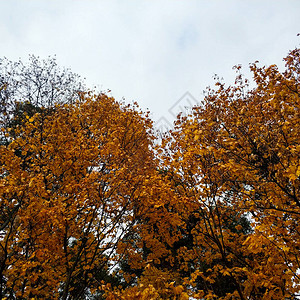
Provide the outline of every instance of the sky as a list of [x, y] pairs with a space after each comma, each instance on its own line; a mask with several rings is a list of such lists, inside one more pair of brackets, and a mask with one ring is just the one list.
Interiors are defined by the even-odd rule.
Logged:
[[231, 85], [234, 81], [235, 73], [232, 67], [238, 64], [243, 66], [242, 73], [251, 80], [248, 65], [258, 60], [261, 65], [277, 64], [281, 69], [285, 66], [282, 60], [289, 51], [299, 46], [300, 20], [300, 0], [294, 0], [146, 0], [9, 0], [0, 0], [0, 57], [6, 57], [11, 60], [27, 61], [29, 53], [45, 58], [55, 55], [60, 66], [69, 68], [86, 79], [87, 86], [103, 91], [110, 90], [109, 95], [127, 102], [137, 101], [143, 110], [149, 109], [157, 127], [168, 127], [173, 121], [177, 113], [203, 98], [203, 91], [208, 86], [213, 86], [215, 73], [226, 83]]

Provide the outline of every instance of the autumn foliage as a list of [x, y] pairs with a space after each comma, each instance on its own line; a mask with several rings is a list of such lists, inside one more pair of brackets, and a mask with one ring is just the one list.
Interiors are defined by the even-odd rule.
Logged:
[[[14, 292], [17, 298], [40, 297], [58, 298], [59, 290], [62, 298], [66, 299], [71, 286], [87, 285], [92, 289], [93, 273], [107, 267], [107, 259], [114, 259], [116, 244], [134, 223], [133, 212], [136, 207], [145, 172], [151, 165], [149, 150], [150, 136], [146, 132], [151, 122], [132, 108], [123, 106], [117, 103], [113, 99], [103, 95], [96, 96], [82, 95], [82, 101], [71, 105], [56, 106], [50, 115], [43, 111], [31, 117], [26, 116], [24, 123], [13, 130], [14, 137], [8, 145], [1, 148], [1, 220], [2, 238], [1, 250], [3, 275], [6, 281], [6, 293]], [[8, 138], [12, 128], [3, 129]]]
[[[173, 128], [157, 146], [151, 120], [134, 105], [125, 105], [103, 94], [78, 91], [75, 101], [44, 106], [34, 104], [29, 111], [24, 98], [22, 113], [5, 115], [11, 120], [2, 123], [0, 195], [0, 299], [185, 299], [295, 299], [300, 292], [300, 97], [300, 49], [294, 49], [285, 59], [287, 68], [281, 73], [276, 66], [259, 67], [257, 63], [250, 65], [255, 85], [253, 89], [240, 73], [240, 67], [236, 67], [237, 75], [235, 84], [231, 86], [218, 82], [216, 90], [208, 89], [202, 103], [187, 116], [179, 115]], [[4, 82], [0, 88], [3, 93], [7, 87]]]

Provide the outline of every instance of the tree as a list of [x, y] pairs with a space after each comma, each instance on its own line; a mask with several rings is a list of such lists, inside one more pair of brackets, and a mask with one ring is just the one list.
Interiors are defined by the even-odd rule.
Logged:
[[[11, 121], [15, 124], [22, 121], [25, 111], [30, 117], [41, 108], [48, 108], [52, 107], [56, 104], [73, 103], [80, 99], [79, 93], [86, 90], [84, 83], [80, 76], [72, 72], [68, 69], [61, 69], [58, 65], [55, 57], [42, 60], [32, 54], [27, 65], [20, 60], [16, 62], [10, 61], [6, 58], [0, 59], [0, 126], [13, 128]], [[2, 135], [2, 142], [8, 142], [6, 138]]]
[[32, 54], [29, 58], [29, 63], [25, 64], [20, 60], [16, 62], [9, 61], [7, 58], [0, 59], [0, 71], [1, 75], [0, 80], [2, 88], [1, 91], [1, 105], [5, 110], [11, 104], [13, 104], [19, 101], [27, 101], [36, 106], [42, 106], [47, 107], [52, 106], [56, 103], [64, 104], [65, 103], [74, 103], [76, 99], [78, 100], [77, 92], [85, 90], [85, 86], [80, 76], [72, 72], [68, 69], [59, 67], [55, 57], [42, 60]]
[[[299, 291], [299, 217], [300, 148], [299, 144], [300, 130], [299, 65], [300, 49], [292, 50], [286, 59], [286, 70], [281, 74], [275, 65], [260, 68], [255, 64], [251, 65], [256, 87], [252, 89], [239, 73], [234, 86], [225, 87], [223, 83], [217, 83], [218, 89], [208, 91], [202, 105], [193, 109], [193, 113], [187, 117], [180, 117], [170, 138], [164, 141], [165, 152], [162, 157], [174, 183], [174, 188], [187, 206], [182, 214], [187, 221], [193, 215], [195, 224], [192, 229], [193, 247], [184, 250], [179, 265], [189, 267], [188, 260], [199, 260], [198, 268], [190, 270], [190, 284], [196, 288], [196, 292], [193, 296], [208, 299], [214, 298], [223, 299], [294, 299]], [[251, 220], [253, 232], [244, 232], [241, 224], [236, 223], [244, 216]], [[226, 288], [219, 289], [216, 285], [221, 282], [226, 282]]]
[[[0, 127], [1, 129], [0, 134], [1, 144], [6, 146], [16, 138], [16, 129], [28, 120], [25, 118], [31, 118], [35, 113], [39, 113], [43, 115], [48, 115], [53, 112], [55, 103], [69, 103], [74, 102], [80, 98], [78, 93], [84, 89], [84, 85], [80, 77], [69, 70], [59, 68], [54, 57], [46, 60], [41, 60], [34, 56], [29, 56], [29, 64], [23, 64], [22, 61], [14, 62], [7, 60], [6, 58], [0, 59]], [[16, 214], [20, 206], [5, 206], [3, 201], [1, 201], [0, 226], [1, 231], [12, 227]], [[5, 250], [5, 254], [1, 260], [1, 265], [0, 269], [2, 274], [5, 267], [5, 262], [7, 258], [7, 254]], [[18, 150], [15, 153], [24, 160], [24, 156]], [[1, 278], [1, 291], [2, 285], [6, 278]], [[5, 176], [6, 172], [2, 172], [2, 177]]]
[[[81, 94], [81, 101], [73, 104], [57, 105], [51, 116], [40, 113], [25, 117], [26, 121], [16, 127], [16, 137], [10, 144], [1, 146], [1, 174], [0, 193], [1, 205], [7, 208], [10, 219], [9, 225], [1, 223], [1, 244], [2, 269], [1, 296], [10, 299], [21, 299], [33, 297], [41, 297], [45, 299], [79, 299], [87, 289], [92, 293], [99, 285], [96, 274], [115, 261], [116, 246], [126, 232], [134, 225], [133, 210], [137, 205], [145, 174], [152, 165], [150, 121], [133, 107], [123, 105], [104, 95]], [[77, 287], [76, 296], [71, 290]], [[10, 128], [3, 132], [8, 135]]]

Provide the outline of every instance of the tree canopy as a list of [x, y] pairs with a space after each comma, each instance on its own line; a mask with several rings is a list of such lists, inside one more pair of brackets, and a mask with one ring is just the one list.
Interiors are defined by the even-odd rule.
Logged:
[[[208, 89], [203, 101], [186, 116], [179, 115], [173, 129], [157, 145], [152, 123], [147, 113], [140, 111], [137, 104], [127, 105], [105, 95], [77, 88], [76, 75], [69, 83], [63, 80], [58, 83], [50, 80], [50, 72], [41, 73], [46, 82], [55, 82], [45, 90], [72, 91], [72, 98], [30, 89], [29, 94], [15, 96], [13, 85], [2, 73], [0, 90], [2, 105], [2, 139], [0, 150], [0, 299], [223, 299], [296, 299], [300, 292], [300, 189], [300, 49], [294, 49], [285, 59], [287, 68], [281, 73], [275, 65], [260, 68], [257, 62], [250, 66], [255, 85], [252, 89], [238, 67], [236, 81], [231, 87], [217, 81], [216, 89]], [[35, 77], [28, 70], [20, 73], [21, 83], [25, 85]]]

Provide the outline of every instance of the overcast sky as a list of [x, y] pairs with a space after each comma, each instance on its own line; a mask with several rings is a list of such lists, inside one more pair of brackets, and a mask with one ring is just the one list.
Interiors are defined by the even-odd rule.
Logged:
[[300, 31], [300, 0], [150, 0], [146, 1], [142, 0], [50, 0], [0, 0], [0, 57], [5, 56], [12, 60], [27, 60], [29, 54], [39, 55], [42, 59], [55, 54], [60, 65], [66, 67], [86, 78], [89, 87], [97, 86], [101, 90], [111, 90], [111, 95], [118, 99], [125, 98], [126, 102], [137, 101], [143, 110], [150, 109], [153, 119], [157, 121], [162, 117], [171, 122], [175, 111], [185, 103], [201, 100], [202, 92], [208, 85], [212, 86], [214, 73], [224, 78], [226, 83], [232, 83], [235, 74], [231, 67], [241, 63], [244, 68], [244, 73], [248, 75], [248, 64], [257, 60], [263, 65], [276, 64], [283, 68], [282, 58], [292, 49], [299, 46], [300, 38], [296, 36]]

